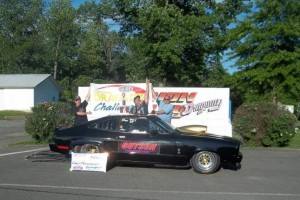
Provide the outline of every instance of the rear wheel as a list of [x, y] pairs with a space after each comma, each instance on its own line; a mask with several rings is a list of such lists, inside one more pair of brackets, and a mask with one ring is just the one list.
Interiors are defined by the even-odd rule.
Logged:
[[193, 169], [196, 173], [206, 174], [210, 174], [215, 172], [219, 169], [220, 165], [220, 158], [218, 154], [211, 152], [207, 151], [204, 151], [194, 154], [190, 161], [190, 163]]
[[79, 145], [77, 145], [73, 147], [72, 152], [75, 153], [80, 153], [81, 147], [83, 146]]
[[72, 151], [75, 153], [103, 153], [104, 151], [105, 150], [101, 147], [94, 144], [87, 144], [83, 145], [77, 145], [73, 147]]

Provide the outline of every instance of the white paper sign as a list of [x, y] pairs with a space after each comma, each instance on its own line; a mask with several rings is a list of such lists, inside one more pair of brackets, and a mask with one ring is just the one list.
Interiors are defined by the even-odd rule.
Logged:
[[107, 153], [91, 153], [93, 154], [85, 153], [72, 153], [71, 162], [71, 166], [70, 171], [99, 171], [106, 172], [107, 163], [107, 159], [108, 155]]

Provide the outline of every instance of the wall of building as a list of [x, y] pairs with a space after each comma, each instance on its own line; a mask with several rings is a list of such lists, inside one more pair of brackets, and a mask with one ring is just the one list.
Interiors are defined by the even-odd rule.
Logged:
[[33, 97], [34, 91], [32, 88], [27, 88], [29, 89], [1, 89], [0, 92], [1, 101], [0, 102], [0, 110], [13, 110], [30, 111], [32, 106], [34, 105], [34, 101]]
[[36, 86], [34, 94], [34, 105], [36, 105], [40, 103], [47, 102], [57, 102], [59, 99], [59, 93], [58, 89], [57, 89], [49, 78], [47, 80], [46, 78], [43, 82]]

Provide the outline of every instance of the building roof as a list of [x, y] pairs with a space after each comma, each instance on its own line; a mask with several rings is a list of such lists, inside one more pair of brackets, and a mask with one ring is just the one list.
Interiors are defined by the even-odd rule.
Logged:
[[38, 85], [44, 81], [49, 78], [57, 88], [59, 90], [61, 90], [61, 88], [51, 74], [0, 74], [0, 88], [34, 88]]

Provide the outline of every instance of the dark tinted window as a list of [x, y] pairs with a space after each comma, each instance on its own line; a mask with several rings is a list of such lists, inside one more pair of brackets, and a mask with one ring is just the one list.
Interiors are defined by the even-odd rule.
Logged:
[[120, 131], [125, 133], [132, 134], [145, 134], [149, 133], [149, 120], [146, 118], [145, 117], [139, 118], [123, 117], [125, 118], [121, 118], [120, 123]]
[[117, 127], [117, 123], [116, 119], [106, 119], [108, 120], [104, 120], [98, 121], [90, 125], [89, 126], [90, 129], [107, 130], [110, 131], [116, 131]]

